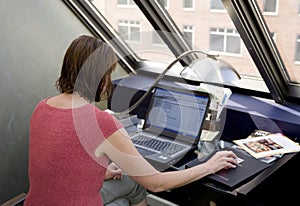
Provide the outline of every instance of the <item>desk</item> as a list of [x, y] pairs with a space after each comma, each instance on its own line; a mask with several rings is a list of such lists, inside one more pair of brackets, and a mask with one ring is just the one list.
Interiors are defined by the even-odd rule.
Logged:
[[[157, 193], [155, 195], [175, 203], [182, 206], [202, 206], [209, 205], [210, 200], [216, 202], [218, 206], [236, 206], [234, 205], [243, 206], [253, 206], [257, 205], [261, 206], [288, 205], [286, 204], [294, 205], [294, 202], [297, 201], [298, 193], [297, 189], [293, 189], [300, 185], [300, 178], [297, 178], [300, 173], [298, 166], [299, 158], [300, 157], [299, 153], [293, 153], [291, 154], [286, 154], [282, 157], [274, 162], [266, 169], [251, 178], [243, 184], [233, 190], [224, 187], [205, 178], [182, 187], [174, 189], [170, 191]], [[180, 169], [184, 168], [185, 163], [197, 157], [194, 153], [189, 156], [185, 157], [177, 167], [170, 168], [170, 170]], [[234, 144], [225, 141], [224, 146], [230, 146]], [[131, 127], [126, 127], [129, 133], [132, 131]], [[135, 128], [136, 128], [136, 125], [130, 125]]]
[[[300, 170], [298, 167], [300, 160], [300, 154], [293, 154], [285, 155], [269, 168], [233, 191], [229, 191], [214, 184], [201, 180], [173, 190], [169, 192], [164, 192], [155, 194], [161, 197], [183, 206], [206, 206], [210, 200], [215, 201], [218, 206], [226, 205], [235, 206], [233, 205], [261, 206], [272, 205], [270, 206], [284, 205], [282, 206], [293, 205], [299, 201], [300, 193], [298, 187], [300, 188]], [[300, 134], [299, 131], [299, 114], [290, 112], [286, 107], [292, 109], [292, 111], [300, 111], [299, 105], [290, 105], [292, 104], [279, 105], [268, 99], [254, 97], [237, 93], [233, 93], [230, 98], [229, 104], [227, 106], [225, 124], [221, 139], [229, 141], [239, 138], [248, 136], [253, 130], [257, 129], [254, 119], [259, 122], [264, 122], [264, 128], [273, 128], [274, 123], [279, 127], [281, 131], [293, 139], [299, 141]], [[109, 105], [112, 110], [118, 111], [122, 111], [126, 109], [140, 98], [144, 94], [146, 89], [154, 82], [154, 78], [149, 75], [132, 75], [132, 76], [115, 81], [114, 84], [118, 89], [118, 93], [123, 95], [114, 95]], [[148, 106], [148, 102], [146, 99], [139, 107], [132, 112], [132, 114], [137, 114], [139, 118], [144, 118]], [[257, 111], [254, 113], [249, 113], [249, 111]]]
[[213, 201], [219, 206], [254, 206], [258, 205], [260, 206], [289, 205], [287, 204], [294, 205], [298, 200], [298, 189], [291, 189], [298, 186], [300, 181], [297, 177], [299, 170], [297, 167], [297, 158], [299, 162], [299, 153], [294, 153], [292, 154], [286, 154], [275, 162], [269, 167], [249, 180], [239, 187], [231, 191], [215, 183], [209, 181], [205, 178], [185, 186], [166, 192], [155, 194], [161, 197], [183, 206], [202, 206], [209, 205], [209, 201]]

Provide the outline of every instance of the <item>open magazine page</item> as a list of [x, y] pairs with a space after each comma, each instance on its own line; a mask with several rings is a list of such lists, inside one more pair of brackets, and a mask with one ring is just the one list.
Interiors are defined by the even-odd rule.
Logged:
[[[269, 156], [258, 158], [258, 159], [263, 162], [268, 163], [274, 162], [276, 160], [282, 157], [284, 155], [282, 154], [278, 154], [276, 155]], [[261, 130], [255, 130], [252, 134], [247, 137], [248, 138], [252, 138], [257, 137], [264, 136], [272, 134], [275, 134], [267, 131]]]
[[265, 162], [273, 156], [280, 155], [288, 153], [296, 152], [300, 152], [300, 148], [299, 144], [293, 141], [284, 135], [279, 133], [275, 134], [269, 133], [268, 134], [260, 136], [252, 137], [244, 139], [234, 140], [233, 142], [253, 156], [253, 157], [258, 158], [266, 158]]

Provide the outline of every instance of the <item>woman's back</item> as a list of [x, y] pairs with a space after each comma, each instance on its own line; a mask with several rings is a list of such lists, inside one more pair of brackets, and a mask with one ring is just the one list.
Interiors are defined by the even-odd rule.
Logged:
[[[77, 129], [74, 122], [72, 109], [61, 109], [49, 106], [44, 99], [36, 108], [32, 116], [30, 128], [30, 141], [29, 168], [30, 188], [24, 205], [95, 205], [99, 206], [101, 202], [99, 192], [102, 185], [106, 169], [105, 168], [107, 162], [103, 162], [104, 165], [100, 165], [95, 161], [91, 157], [86, 151], [82, 145], [77, 135]], [[91, 105], [87, 105], [77, 109], [86, 109]]]

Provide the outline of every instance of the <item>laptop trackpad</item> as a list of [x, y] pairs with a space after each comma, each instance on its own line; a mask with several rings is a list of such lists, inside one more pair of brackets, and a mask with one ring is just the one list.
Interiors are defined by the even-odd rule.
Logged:
[[138, 147], [136, 147], [139, 152], [142, 156], [149, 156], [157, 153]]

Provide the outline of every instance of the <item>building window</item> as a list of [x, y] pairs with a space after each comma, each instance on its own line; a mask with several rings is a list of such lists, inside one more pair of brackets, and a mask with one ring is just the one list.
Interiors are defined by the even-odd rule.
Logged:
[[185, 25], [183, 27], [183, 33], [185, 38], [192, 43], [193, 46], [194, 42], [194, 27], [195, 26]]
[[169, 8], [169, 0], [158, 0], [164, 7], [166, 10]]
[[117, 5], [126, 6], [130, 6], [135, 5], [134, 1], [132, 0], [117, 0]]
[[278, 13], [278, 0], [263, 0], [263, 10], [264, 14], [271, 14]]
[[241, 54], [241, 39], [236, 29], [216, 28], [212, 28], [210, 29], [210, 33], [209, 50], [229, 54]]
[[123, 39], [127, 41], [131, 41], [140, 42], [141, 40], [141, 29], [140, 22], [136, 21], [134, 21], [120, 20], [118, 23], [118, 31], [120, 35]]
[[296, 45], [295, 60], [296, 62], [300, 62], [300, 35], [297, 36]]
[[270, 35], [274, 42], [276, 42], [276, 36], [277, 38], [276, 33], [272, 32], [271, 32], [270, 31]]
[[210, 3], [210, 10], [222, 10], [223, 11], [224, 10], [225, 12], [225, 8], [221, 0], [211, 0]]
[[165, 43], [162, 39], [157, 32], [152, 32], [153, 36], [152, 34], [152, 40], [153, 44], [155, 44], [164, 45]]
[[184, 9], [188, 9], [189, 10], [194, 9], [194, 0], [183, 0], [183, 7]]

